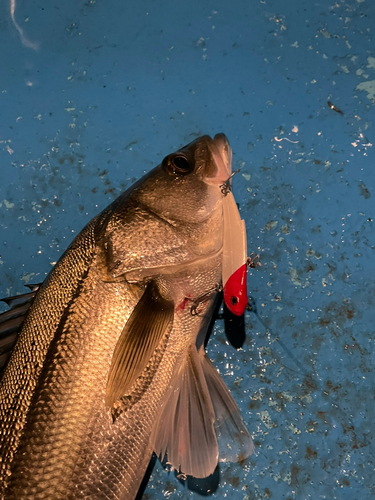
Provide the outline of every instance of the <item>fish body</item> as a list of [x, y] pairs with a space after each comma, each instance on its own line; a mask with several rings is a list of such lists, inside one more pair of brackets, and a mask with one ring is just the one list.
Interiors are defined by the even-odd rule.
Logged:
[[[204, 478], [213, 472], [219, 458], [218, 436], [226, 442], [220, 459], [237, 459], [252, 453], [252, 442], [233, 399], [205, 353], [204, 342], [222, 275], [224, 225], [223, 194], [219, 187], [230, 177], [230, 146], [224, 135], [204, 136], [171, 155], [87, 224], [65, 252], [36, 294], [0, 384], [0, 499], [134, 499], [153, 451], [186, 474]], [[199, 314], [191, 313], [199, 305]]]

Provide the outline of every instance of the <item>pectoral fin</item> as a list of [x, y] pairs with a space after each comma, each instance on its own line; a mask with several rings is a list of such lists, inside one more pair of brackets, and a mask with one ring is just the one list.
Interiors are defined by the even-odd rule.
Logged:
[[106, 403], [110, 408], [120, 398], [127, 393], [144, 370], [163, 336], [168, 332], [173, 322], [174, 304], [161, 296], [155, 283], [150, 281], [143, 295], [133, 311], [122, 332], [114, 350], [106, 390]]
[[201, 358], [198, 353], [196, 347], [192, 344], [173, 384], [169, 397], [165, 404], [153, 437], [155, 453], [162, 458], [167, 454], [168, 461], [175, 468], [185, 474], [200, 478], [206, 477], [213, 473], [218, 461], [218, 446], [213, 424], [215, 420], [214, 412], [203, 371]]

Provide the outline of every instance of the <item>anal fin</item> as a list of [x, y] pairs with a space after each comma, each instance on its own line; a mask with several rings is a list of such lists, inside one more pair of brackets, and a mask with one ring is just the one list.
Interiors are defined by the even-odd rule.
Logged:
[[220, 375], [206, 354], [204, 355], [203, 368], [215, 415], [215, 431], [218, 438], [220, 461], [227, 461], [234, 462], [242, 460], [254, 452], [254, 447], [253, 442], [245, 426], [240, 412], [233, 398]]
[[212, 474], [219, 460], [236, 462], [244, 459], [254, 451], [253, 442], [243, 422], [239, 409], [224, 382], [204, 351], [203, 347], [197, 352], [196, 345], [191, 345], [187, 355], [171, 385], [169, 394], [154, 431], [153, 440], [155, 453], [162, 459], [167, 455], [167, 461], [176, 469], [187, 475], [197, 478], [204, 478]]
[[218, 462], [218, 447], [214, 427], [215, 415], [202, 367], [201, 353], [197, 351], [195, 345], [191, 345], [184, 361], [181, 365], [178, 374], [172, 382], [171, 390], [155, 429], [155, 433], [153, 437], [155, 453], [163, 459], [166, 453], [168, 462], [176, 469], [185, 474], [200, 478], [206, 477], [213, 473]]

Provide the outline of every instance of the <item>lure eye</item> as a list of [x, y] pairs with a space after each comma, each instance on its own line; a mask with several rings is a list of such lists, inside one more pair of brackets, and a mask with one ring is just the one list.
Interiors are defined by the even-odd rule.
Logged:
[[236, 296], [232, 296], [230, 299], [232, 305], [235, 305], [233, 306], [237, 305], [238, 301], [238, 298]]
[[180, 153], [167, 157], [163, 162], [166, 166], [169, 173], [173, 175], [185, 175], [193, 171], [195, 165], [184, 155]]

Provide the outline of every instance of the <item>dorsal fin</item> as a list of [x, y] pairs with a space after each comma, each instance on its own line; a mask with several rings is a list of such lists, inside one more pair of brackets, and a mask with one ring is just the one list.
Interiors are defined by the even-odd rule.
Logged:
[[32, 292], [36, 292], [41, 287], [42, 283], [36, 284], [32, 284], [28, 283], [30, 284], [25, 284], [25, 286], [29, 288]]
[[29, 288], [31, 291], [27, 293], [8, 297], [1, 298], [0, 301], [4, 302], [12, 309], [19, 306], [33, 301], [37, 291], [40, 288], [41, 284], [26, 284], [25, 286]]
[[25, 294], [0, 299], [8, 305], [10, 309], [0, 314], [0, 379], [7, 364], [15, 344], [21, 331], [24, 320], [28, 313], [29, 309], [33, 302], [36, 294], [41, 285], [27, 285], [32, 291]]

